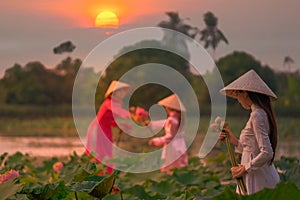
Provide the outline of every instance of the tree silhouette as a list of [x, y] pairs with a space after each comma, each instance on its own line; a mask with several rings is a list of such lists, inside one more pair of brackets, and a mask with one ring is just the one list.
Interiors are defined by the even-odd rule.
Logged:
[[73, 51], [76, 47], [71, 41], [67, 41], [67, 42], [62, 43], [58, 46], [53, 49], [53, 53], [56, 54], [61, 54], [65, 52], [73, 52]]
[[[16, 64], [12, 67], [6, 70], [4, 76], [0, 81], [0, 88], [4, 90], [1, 92], [1, 101], [10, 104], [37, 105], [47, 105], [70, 104], [72, 101], [72, 94], [73, 84], [78, 70], [81, 64], [81, 60], [77, 59], [72, 59], [68, 57], [56, 66], [55, 69], [46, 69], [44, 65], [37, 61], [27, 63], [23, 68], [20, 64]], [[84, 91], [87, 88], [82, 87]]]
[[170, 29], [180, 32], [188, 36], [193, 38], [196, 36], [197, 32], [197, 28], [185, 23], [185, 19], [186, 20], [190, 18], [181, 19], [179, 16], [178, 12], [177, 12], [169, 11], [171, 12], [166, 12], [166, 14], [169, 18], [169, 20], [167, 21], [163, 21], [158, 24], [159, 27]]
[[[166, 15], [170, 18], [166, 21], [162, 21], [157, 25], [160, 27], [173, 30], [184, 34], [194, 39], [198, 32], [198, 29], [184, 22], [189, 19], [188, 18], [182, 19], [177, 12], [166, 12]], [[186, 41], [180, 35], [175, 32], [174, 33], [166, 32], [165, 33], [162, 42], [162, 44], [167, 46], [172, 49], [176, 49], [185, 54], [188, 59], [190, 57], [187, 46]]]
[[288, 69], [288, 72], [290, 72], [291, 64], [295, 63], [294, 62], [294, 60], [289, 56], [285, 56], [283, 63], [284, 67]]
[[205, 21], [206, 28], [200, 31], [199, 34], [201, 35], [200, 40], [200, 41], [204, 41], [204, 46], [206, 49], [210, 47], [213, 49], [213, 59], [215, 56], [215, 51], [218, 45], [221, 41], [223, 41], [227, 44], [229, 43], [227, 39], [221, 30], [219, 30], [217, 26], [218, 24], [218, 19], [212, 12], [208, 12], [204, 14], [204, 23]]

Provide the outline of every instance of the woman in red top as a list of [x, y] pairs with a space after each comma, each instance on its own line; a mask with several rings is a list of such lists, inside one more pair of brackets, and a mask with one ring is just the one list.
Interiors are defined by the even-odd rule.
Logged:
[[[122, 108], [122, 99], [127, 95], [130, 90], [130, 86], [128, 84], [116, 81], [112, 81], [105, 95], [105, 99], [106, 98], [100, 107], [96, 117], [89, 126], [87, 136], [87, 144], [86, 148], [87, 148], [86, 152], [89, 156], [90, 153], [94, 154], [95, 158], [98, 162], [103, 162], [108, 166], [106, 171], [110, 174], [113, 170], [112, 165], [107, 163], [107, 162], [112, 156], [112, 143], [113, 145], [112, 136], [112, 127], [118, 127], [118, 126], [115, 120], [116, 117], [126, 118], [129, 117], [129, 112]], [[107, 158], [108, 160], [103, 160]]]

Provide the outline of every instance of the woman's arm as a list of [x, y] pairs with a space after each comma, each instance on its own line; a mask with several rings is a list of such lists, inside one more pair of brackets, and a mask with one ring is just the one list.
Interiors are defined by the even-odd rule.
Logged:
[[153, 130], [158, 129], [162, 129], [164, 126], [166, 122], [166, 119], [161, 120], [151, 121], [149, 124]]
[[[161, 146], [169, 143], [175, 136], [178, 130], [178, 120], [177, 120], [173, 118], [168, 118], [165, 123], [165, 130], [166, 133], [164, 136], [160, 137], [152, 138], [154, 139], [150, 140], [149, 144], [157, 146]], [[166, 130], [166, 129], [170, 129], [168, 130]]]
[[247, 171], [255, 170], [269, 162], [272, 158], [273, 156], [273, 152], [268, 133], [268, 120], [266, 115], [267, 114], [263, 113], [256, 112], [252, 114], [252, 126], [254, 133], [259, 149], [260, 153], [255, 157], [248, 163], [244, 164]]

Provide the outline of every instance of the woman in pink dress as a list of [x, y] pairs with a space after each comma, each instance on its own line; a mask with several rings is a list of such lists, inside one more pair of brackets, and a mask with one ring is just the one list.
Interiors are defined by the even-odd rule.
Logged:
[[105, 99], [99, 109], [96, 117], [89, 126], [87, 134], [86, 152], [88, 155], [93, 154], [93, 155], [97, 161], [107, 165], [107, 172], [110, 174], [113, 170], [112, 164], [109, 164], [108, 161], [112, 156], [112, 146], [113, 142], [112, 133], [112, 128], [118, 126], [115, 120], [115, 117], [128, 118], [130, 113], [122, 108], [122, 100], [126, 94], [130, 91], [130, 86], [125, 83], [114, 81], [113, 80], [105, 94]]
[[223, 141], [225, 137], [229, 133], [230, 141], [235, 147], [235, 151], [242, 154], [241, 163], [240, 165], [231, 168], [232, 175], [234, 178], [243, 177], [248, 195], [255, 193], [265, 188], [274, 188], [279, 181], [280, 181], [278, 173], [275, 168], [273, 163], [277, 142], [277, 128], [275, 116], [270, 101], [278, 99], [272, 91], [256, 73], [254, 70], [251, 70], [221, 90], [221, 93], [233, 98], [236, 98], [243, 108], [251, 111], [249, 119], [245, 127], [241, 132], [239, 139], [236, 138], [230, 129], [224, 127], [224, 132], [220, 134], [219, 139]]
[[167, 172], [168, 174], [172, 174], [171, 168], [179, 168], [184, 167], [188, 165], [188, 158], [186, 144], [184, 138], [184, 119], [181, 118], [182, 114], [181, 112], [186, 110], [180, 101], [178, 97], [174, 94], [158, 102], [158, 104], [164, 106], [167, 112], [167, 119], [162, 121], [155, 121], [151, 123], [153, 129], [160, 128], [164, 127], [165, 135], [161, 137], [156, 137], [150, 140], [148, 144], [158, 146], [163, 146], [163, 150], [161, 158], [165, 161], [161, 169], [162, 172]]

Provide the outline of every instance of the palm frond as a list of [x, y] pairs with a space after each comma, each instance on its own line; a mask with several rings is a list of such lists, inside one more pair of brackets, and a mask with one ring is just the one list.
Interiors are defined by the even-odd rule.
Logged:
[[218, 29], [218, 33], [220, 36], [220, 40], [222, 40], [227, 44], [229, 44], [229, 42], [221, 30]]

